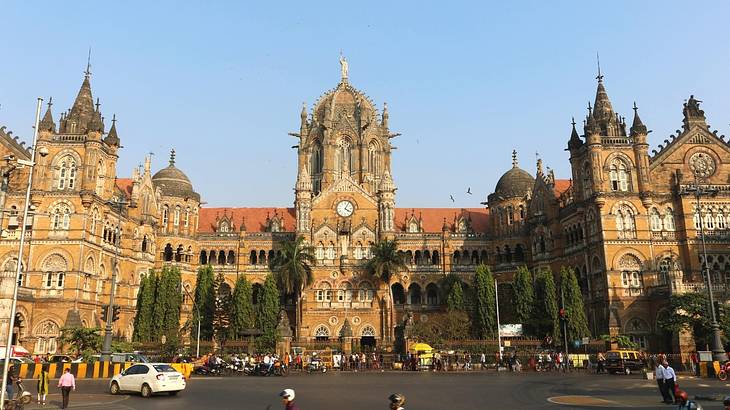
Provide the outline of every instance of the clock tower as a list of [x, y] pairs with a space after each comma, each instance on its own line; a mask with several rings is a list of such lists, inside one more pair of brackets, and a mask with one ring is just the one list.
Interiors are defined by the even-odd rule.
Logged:
[[[331, 313], [332, 302], [345, 310], [369, 307], [354, 317], [366, 321], [366, 315], [375, 315], [368, 322], [377, 327], [379, 312], [379, 297], [374, 300], [361, 300], [360, 296], [372, 291], [362, 289], [376, 284], [368, 283], [363, 269], [372, 244], [380, 239], [393, 237], [394, 227], [395, 186], [390, 173], [391, 148], [390, 139], [396, 136], [389, 131], [387, 105], [380, 112], [368, 97], [349, 83], [347, 63], [341, 56], [342, 76], [337, 86], [320, 97], [309, 113], [305, 104], [301, 109], [299, 132], [290, 134], [298, 139], [298, 172], [295, 190], [296, 234], [302, 236], [315, 250], [314, 280], [312, 294], [319, 303], [308, 300], [304, 305], [315, 322], [317, 308], [329, 303], [327, 311]], [[319, 325], [305, 322], [301, 335], [315, 336], [310, 327]], [[333, 321], [346, 319], [347, 314], [342, 318], [327, 318]], [[321, 288], [331, 288], [337, 291], [326, 291]], [[353, 328], [358, 328], [353, 318]]]

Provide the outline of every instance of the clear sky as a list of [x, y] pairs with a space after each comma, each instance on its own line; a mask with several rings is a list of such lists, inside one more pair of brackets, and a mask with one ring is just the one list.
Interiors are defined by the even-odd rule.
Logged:
[[[644, 123], [655, 132], [649, 135], [653, 148], [681, 126], [683, 100], [694, 93], [702, 102], [712, 128], [730, 136], [730, 26], [729, 2], [669, 1], [629, 1], [439, 2], [373, 1], [362, 2], [90, 1], [40, 2], [4, 0], [2, 6], [0, 85], [0, 124], [30, 140], [36, 96], [54, 96], [54, 118], [71, 105], [81, 83], [88, 50], [92, 46], [92, 87], [109, 125], [114, 112], [123, 146], [118, 175], [127, 177], [147, 152], [155, 152], [154, 169], [166, 166], [169, 148], [177, 149], [177, 165], [185, 171], [208, 206], [284, 206], [292, 204], [296, 169], [295, 139], [286, 134], [298, 129], [302, 101], [309, 105], [339, 82], [339, 50], [350, 60], [350, 83], [370, 96], [380, 109], [385, 101], [389, 104], [391, 130], [404, 134], [394, 140], [393, 175], [398, 188], [397, 203], [401, 207], [478, 206], [493, 189], [498, 177], [511, 166], [511, 150], [517, 149], [521, 166], [534, 174], [536, 151], [559, 178], [570, 178], [567, 147], [572, 115], [580, 124], [595, 93], [596, 55], [599, 51], [607, 89], [615, 110], [632, 121], [631, 104], [636, 100]], [[475, 195], [465, 195], [468, 186]]]

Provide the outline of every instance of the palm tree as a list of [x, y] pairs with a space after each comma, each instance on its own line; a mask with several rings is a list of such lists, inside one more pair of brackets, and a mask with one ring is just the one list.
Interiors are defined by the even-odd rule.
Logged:
[[293, 240], [289, 240], [282, 243], [280, 252], [271, 262], [271, 269], [274, 274], [278, 285], [283, 295], [294, 295], [296, 300], [295, 312], [296, 328], [296, 337], [299, 338], [299, 329], [301, 321], [301, 296], [305, 287], [309, 285], [313, 280], [312, 265], [315, 265], [314, 248], [304, 243], [304, 238], [301, 235]]
[[390, 321], [389, 332], [392, 328], [393, 318], [393, 308], [394, 304], [392, 290], [390, 283], [391, 278], [396, 274], [400, 272], [408, 269], [407, 265], [401, 255], [398, 254], [398, 244], [396, 239], [389, 240], [385, 239], [372, 245], [371, 250], [372, 257], [367, 261], [366, 268], [370, 275], [385, 283], [388, 290], [389, 300]]

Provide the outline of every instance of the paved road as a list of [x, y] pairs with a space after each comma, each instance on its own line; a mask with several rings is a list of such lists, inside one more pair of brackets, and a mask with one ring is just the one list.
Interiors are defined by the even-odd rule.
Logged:
[[[563, 408], [588, 409], [600, 407], [660, 409], [672, 409], [677, 407], [661, 405], [655, 382], [643, 380], [636, 376], [589, 375], [582, 373], [573, 373], [568, 375], [535, 373], [516, 374], [474, 373], [387, 373], [332, 373], [312, 375], [294, 374], [287, 378], [271, 377], [193, 378], [185, 391], [176, 397], [160, 396], [144, 399], [137, 395], [109, 396], [106, 392], [106, 381], [80, 381], [78, 392], [72, 396], [72, 407], [82, 409], [127, 410], [166, 409], [230, 409], [265, 410], [269, 404], [272, 410], [280, 409], [277, 393], [287, 386], [296, 390], [301, 410], [326, 410], [331, 409], [374, 410], [387, 408], [386, 396], [395, 391], [406, 394], [408, 410], [513, 409], [558, 409]], [[679, 383], [692, 395], [730, 394], [730, 385], [716, 381], [683, 378]], [[705, 409], [720, 409], [722, 404], [715, 402], [702, 402]], [[60, 398], [53, 394], [49, 408], [55, 408]]]

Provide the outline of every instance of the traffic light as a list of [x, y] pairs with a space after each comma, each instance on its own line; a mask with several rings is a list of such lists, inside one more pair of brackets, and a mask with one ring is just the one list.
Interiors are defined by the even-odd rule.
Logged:
[[108, 319], [108, 313], [109, 305], [106, 305], [106, 304], [102, 306], [102, 320], [106, 322]]
[[120, 308], [120, 306], [116, 305], [114, 307], [113, 305], [112, 322], [119, 320]]

